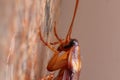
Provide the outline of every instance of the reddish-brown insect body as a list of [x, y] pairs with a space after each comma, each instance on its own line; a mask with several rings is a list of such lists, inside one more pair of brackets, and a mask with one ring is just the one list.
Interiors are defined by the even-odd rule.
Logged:
[[[54, 53], [47, 66], [47, 70], [50, 71], [60, 70], [58, 75], [56, 75], [58, 76], [53, 79], [58, 80], [79, 80], [80, 73], [81, 67], [80, 49], [80, 47], [78, 41], [75, 39], [71, 39], [71, 34], [74, 21], [78, 5], [79, 1], [80, 0], [76, 0], [76, 3], [74, 13], [70, 27], [67, 34], [66, 39], [63, 39], [65, 40], [59, 38], [56, 31], [56, 22], [54, 28], [54, 33], [56, 37], [58, 40], [58, 42], [50, 43], [50, 44], [44, 41], [44, 40], [41, 33], [41, 28], [39, 33], [41, 41], [49, 48], [54, 52]], [[56, 49], [51, 46], [52, 45], [57, 45], [55, 44], [59, 44], [58, 48]], [[65, 52], [63, 53], [60, 52]]]

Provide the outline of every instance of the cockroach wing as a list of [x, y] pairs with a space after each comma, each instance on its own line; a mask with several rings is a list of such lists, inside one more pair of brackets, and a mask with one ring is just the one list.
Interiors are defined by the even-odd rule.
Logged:
[[70, 71], [66, 70], [65, 69], [62, 80], [70, 80], [70, 77], [69, 72]]
[[81, 68], [81, 64], [80, 53], [80, 47], [78, 46], [73, 46], [70, 51], [69, 53], [68, 62], [68, 68], [70, 75], [70, 80], [79, 80], [80, 72]]

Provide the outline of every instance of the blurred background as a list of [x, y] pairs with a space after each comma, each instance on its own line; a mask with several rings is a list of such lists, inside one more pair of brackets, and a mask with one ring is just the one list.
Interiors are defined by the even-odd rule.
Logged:
[[[12, 11], [11, 7], [12, 9], [12, 2], [10, 2], [7, 0], [0, 0], [0, 53], [2, 54], [6, 52], [5, 49], [6, 51], [7, 43], [8, 45], [7, 39], [9, 36], [8, 37], [9, 33], [8, 35], [9, 31], [9, 26], [8, 26], [10, 22], [9, 23], [10, 19], [10, 16]], [[1, 58], [2, 58], [2, 57], [1, 56]]]
[[[81, 50], [82, 64], [82, 68], [80, 80], [119, 80], [120, 78], [120, 36], [120, 4], [119, 6], [120, 1], [118, 0], [80, 0], [79, 7], [75, 21], [73, 30], [72, 37], [78, 39], [80, 44]], [[62, 37], [64, 36], [61, 36], [66, 34], [66, 30], [64, 27], [68, 28], [70, 24], [71, 19], [73, 12], [75, 1], [76, 0], [62, 0], [61, 12], [60, 16], [61, 14], [59, 25], [59, 29], [58, 31], [60, 36]]]
[[5, 70], [6, 61], [6, 57], [8, 53], [9, 46], [10, 42], [10, 17], [12, 13], [13, 9], [12, 8], [13, 4], [13, 0], [0, 0], [0, 80], [3, 80], [5, 76], [5, 72], [6, 68]]
[[[119, 4], [120, 2], [119, 0], [80, 0], [79, 5], [79, 6], [74, 24], [72, 35], [72, 37], [78, 39], [81, 49], [82, 65], [82, 69], [80, 77], [80, 80], [119, 80], [120, 78], [120, 53], [120, 8], [119, 10], [120, 6]], [[7, 46], [9, 43], [10, 38], [9, 35], [10, 31], [10, 27], [8, 26], [10, 21], [10, 17], [12, 10], [12, 0], [0, 0], [0, 76], [4, 77], [5, 69], [4, 69], [6, 57], [9, 47]], [[60, 14], [59, 21], [57, 25], [57, 31], [60, 37], [63, 38], [64, 38], [69, 27], [73, 13], [74, 6], [75, 2], [75, 0], [63, 0], [61, 1]], [[1, 77], [0, 80], [2, 80]]]

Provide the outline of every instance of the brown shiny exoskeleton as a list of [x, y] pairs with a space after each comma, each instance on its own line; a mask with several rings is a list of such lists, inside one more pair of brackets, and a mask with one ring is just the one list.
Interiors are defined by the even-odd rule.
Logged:
[[[56, 21], [55, 23], [54, 30], [54, 34], [58, 41], [53, 43], [49, 43], [45, 42], [43, 38], [41, 32], [41, 28], [39, 32], [40, 38], [40, 39], [47, 47], [51, 49], [54, 53], [49, 62], [47, 66], [47, 70], [53, 72], [51, 71], [59, 70], [59, 71], [58, 75], [53, 79], [58, 80], [79, 80], [80, 73], [81, 67], [80, 49], [79, 43], [77, 39], [71, 39], [71, 35], [73, 24], [75, 17], [79, 1], [80, 0], [76, 0], [76, 3], [74, 13], [70, 27], [67, 34], [66, 38], [64, 39], [59, 38], [56, 31]], [[59, 44], [57, 49], [53, 47], [51, 47], [57, 44]]]

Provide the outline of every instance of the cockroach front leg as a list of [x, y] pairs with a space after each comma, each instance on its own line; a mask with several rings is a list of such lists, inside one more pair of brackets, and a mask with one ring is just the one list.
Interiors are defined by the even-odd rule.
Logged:
[[[60, 56], [60, 54], [58, 53], [54, 53], [47, 66], [47, 70], [52, 72], [53, 71], [60, 69], [61, 69], [67, 66], [67, 64], [68, 52], [65, 53]], [[39, 80], [53, 80], [54, 78], [54, 73], [50, 73], [49, 75], [45, 76], [41, 79]], [[63, 76], [60, 75], [63, 74], [63, 70], [60, 70], [59, 75], [55, 78], [59, 79]]]
[[47, 76], [45, 76], [41, 79], [39, 80], [53, 80], [54, 76], [54, 73], [52, 73], [48, 74]]
[[48, 71], [54, 71], [59, 69], [62, 68], [66, 67], [67, 65], [68, 52], [65, 52], [65, 53], [61, 55], [58, 53], [54, 53], [54, 54], [50, 60], [47, 66]]

